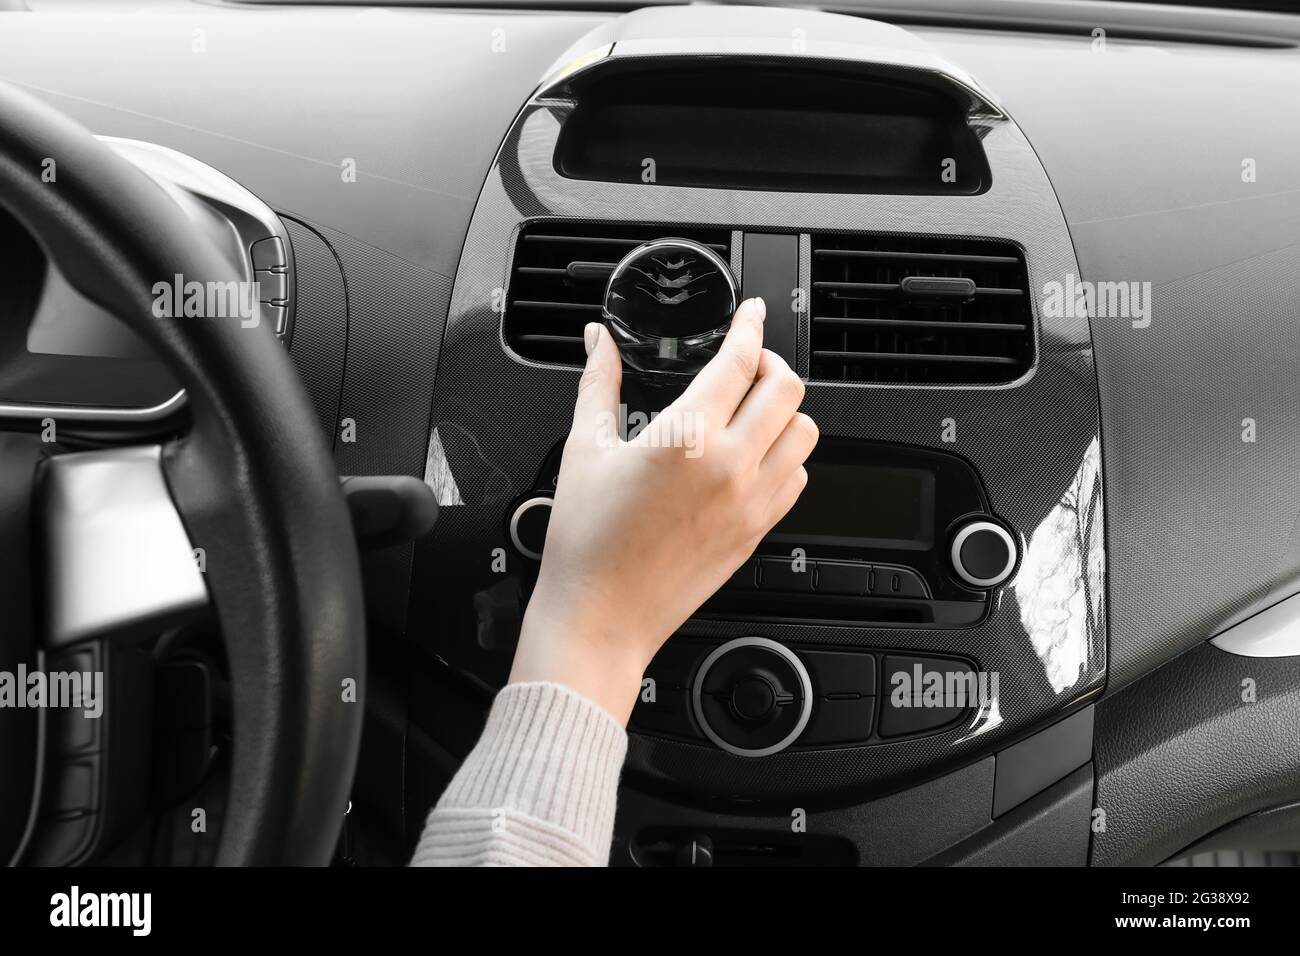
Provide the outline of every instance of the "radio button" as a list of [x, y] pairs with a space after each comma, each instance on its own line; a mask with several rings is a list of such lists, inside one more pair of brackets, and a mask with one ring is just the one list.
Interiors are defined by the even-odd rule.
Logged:
[[854, 699], [818, 699], [814, 706], [813, 714], [808, 727], [798, 741], [799, 745], [818, 745], [857, 742], [865, 740], [871, 736], [874, 705], [874, 697], [862, 697]]
[[875, 657], [870, 653], [821, 650], [800, 650], [796, 653], [804, 663], [812, 680], [814, 694], [821, 696], [830, 695], [854, 694], [871, 697], [877, 693]]
[[268, 270], [287, 267], [287, 259], [284, 245], [281, 239], [277, 237], [270, 237], [254, 241], [250, 248], [250, 254], [255, 270]]
[[644, 677], [654, 679], [658, 687], [672, 687], [687, 689], [690, 685], [690, 678], [696, 664], [704, 655], [708, 648], [675, 637], [664, 644], [656, 654], [646, 669]]
[[795, 558], [762, 558], [762, 590], [801, 593], [812, 592], [815, 563], [804, 559], [799, 559], [800, 570], [795, 570]]
[[757, 575], [760, 562], [754, 559], [750, 559], [743, 564], [724, 585], [725, 588], [737, 590], [754, 590], [759, 587]]
[[[957, 720], [979, 701], [967, 699], [966, 693], [971, 687], [974, 672], [968, 664], [959, 661], [933, 658], [891, 656], [885, 658], [884, 665], [881, 707], [880, 736], [892, 738], [936, 730]], [[949, 698], [950, 691], [959, 694], [959, 699]]]
[[876, 565], [874, 569], [873, 596], [900, 598], [928, 598], [928, 593], [925, 583], [915, 571], [901, 567]]
[[858, 562], [836, 562], [818, 561], [817, 566], [817, 589], [819, 593], [850, 596], [867, 596], [870, 592], [871, 565]]
[[631, 714], [630, 724], [634, 730], [683, 737], [698, 737], [689, 718], [689, 695], [685, 689], [677, 689], [660, 685], [655, 690], [653, 701], [645, 699], [649, 692], [644, 688]]
[[703, 649], [700, 645], [674, 640], [669, 641], [661, 648], [645, 671], [640, 692], [631, 716], [630, 725], [633, 730], [699, 739], [699, 735], [692, 725], [689, 715], [689, 690], [691, 673]]

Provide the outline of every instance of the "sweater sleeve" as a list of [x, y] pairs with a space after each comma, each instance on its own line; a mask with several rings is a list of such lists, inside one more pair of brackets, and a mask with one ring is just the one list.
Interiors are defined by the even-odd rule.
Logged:
[[411, 864], [421, 866], [549, 866], [608, 865], [618, 781], [627, 746], [626, 731], [610, 713], [576, 692], [555, 683], [537, 682], [508, 685], [497, 694], [481, 737], [429, 815]]

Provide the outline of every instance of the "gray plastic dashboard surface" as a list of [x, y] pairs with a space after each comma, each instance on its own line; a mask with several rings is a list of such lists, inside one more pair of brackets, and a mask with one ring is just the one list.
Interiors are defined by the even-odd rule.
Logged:
[[487, 168], [505, 130], [551, 61], [574, 39], [608, 16], [450, 10], [231, 6], [182, 0], [104, 0], [92, 4], [37, 0], [33, 11], [0, 19], [0, 80], [20, 85], [100, 134], [143, 140], [185, 152], [223, 171], [280, 213], [338, 229], [438, 273], [453, 275], [470, 215]]
[[1249, 658], [1226, 653], [1210, 645], [1200, 645], [1164, 667], [1108, 697], [1097, 707], [1095, 747], [1097, 776], [1096, 807], [1105, 812], [1104, 826], [1094, 831], [1091, 855], [1092, 865], [1155, 865], [1179, 854], [1212, 832], [1252, 815], [1294, 802], [1300, 788], [1300, 681], [1300, 658]]

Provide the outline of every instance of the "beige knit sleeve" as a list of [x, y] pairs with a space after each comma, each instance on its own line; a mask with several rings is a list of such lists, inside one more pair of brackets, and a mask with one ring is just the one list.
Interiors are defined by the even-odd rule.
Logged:
[[411, 865], [460, 866], [549, 866], [608, 865], [618, 781], [627, 746], [626, 730], [608, 712], [570, 689], [557, 684], [539, 682], [507, 685], [495, 698], [483, 734], [429, 815]]

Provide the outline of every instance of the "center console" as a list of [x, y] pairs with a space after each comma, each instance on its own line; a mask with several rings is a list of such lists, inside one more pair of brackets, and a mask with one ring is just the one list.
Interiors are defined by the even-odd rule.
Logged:
[[[1065, 817], [1086, 848], [1092, 711], [1106, 680], [1105, 562], [1096, 382], [1087, 314], [1045, 308], [1047, 292], [1079, 270], [1051, 184], [1023, 133], [975, 80], [899, 28], [803, 11], [707, 8], [641, 10], [603, 25], [554, 65], [512, 124], [476, 204], [453, 293], [431, 419], [426, 477], [443, 504], [438, 536], [417, 549], [411, 627], [440, 663], [440, 720], [461, 720], [466, 748], [493, 690], [503, 682], [539, 560], [582, 359], [582, 323], [600, 320], [609, 275], [632, 249], [660, 239], [688, 239], [728, 266], [743, 297], [763, 295], [769, 306], [765, 339], [808, 383], [803, 407], [822, 431], [803, 498], [719, 592], [667, 643], [647, 671], [631, 724], [615, 860], [649, 865], [697, 858], [705, 842], [720, 861], [919, 862], [998, 829]], [[680, 388], [660, 371], [627, 369], [624, 392], [630, 431], [643, 424]], [[836, 142], [782, 152], [780, 136], [716, 141], [742, 116]], [[914, 837], [891, 845], [880, 834], [902, 826]], [[665, 121], [688, 102], [684, 129]]]

